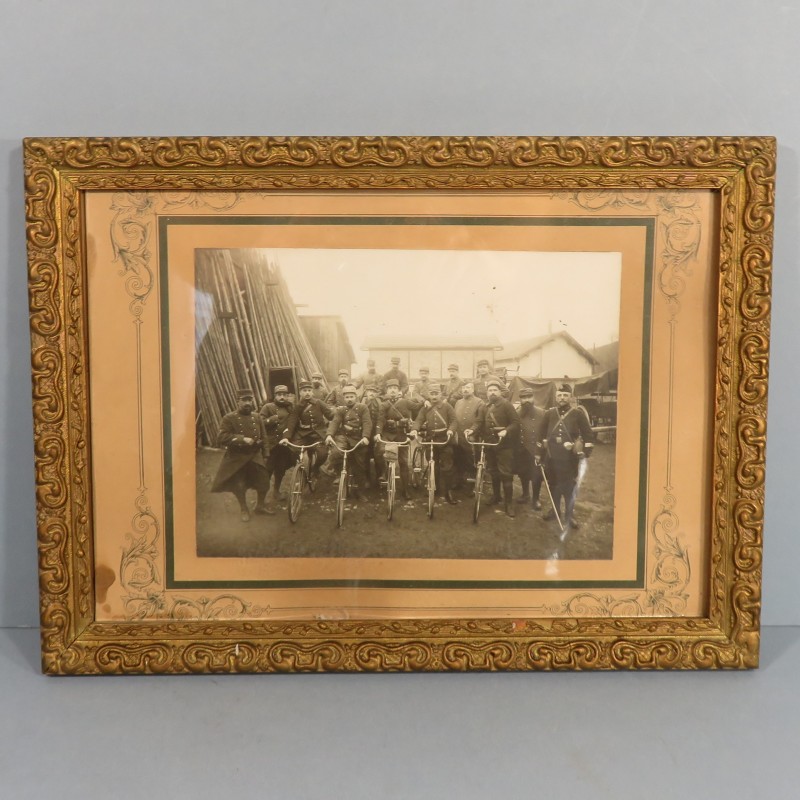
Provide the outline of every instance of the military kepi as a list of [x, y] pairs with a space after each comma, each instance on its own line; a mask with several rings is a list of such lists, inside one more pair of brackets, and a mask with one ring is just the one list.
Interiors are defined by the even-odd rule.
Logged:
[[301, 380], [298, 385], [298, 389], [302, 390], [303, 389], [309, 389], [313, 388], [313, 386], [311, 382], [307, 380]]
[[254, 394], [252, 390], [247, 388], [241, 388], [237, 390], [237, 396], [239, 399], [248, 398], [254, 398]]
[[283, 392], [288, 394], [288, 387], [285, 385], [276, 385], [274, 388], [273, 393], [276, 394]]

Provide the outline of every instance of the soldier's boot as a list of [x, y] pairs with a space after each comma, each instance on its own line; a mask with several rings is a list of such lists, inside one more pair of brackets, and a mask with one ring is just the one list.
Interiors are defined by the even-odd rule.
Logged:
[[265, 500], [267, 492], [263, 491], [264, 492], [258, 492], [256, 505], [254, 509], [254, 513], [260, 515], [273, 515], [276, 513], [274, 509], [266, 507]]
[[456, 506], [457, 502], [453, 496], [451, 487], [451, 483], [449, 477], [442, 476], [442, 482], [443, 494], [445, 499], [448, 504]]
[[505, 511], [506, 515], [512, 518], [515, 517], [515, 513], [513, 503], [513, 484], [511, 480], [503, 480], [503, 491], [505, 503]]
[[517, 503], [526, 503], [530, 502], [530, 495], [529, 488], [531, 481], [526, 479], [521, 481], [522, 483], [522, 488], [523, 492], [521, 497], [517, 498]]
[[400, 484], [402, 497], [407, 501], [411, 499], [410, 493], [409, 493], [407, 476], [403, 470], [400, 470]]
[[499, 478], [493, 478], [492, 479], [493, 493], [492, 497], [488, 498], [485, 502], [485, 506], [490, 506], [501, 503], [501, 497], [500, 492], [501, 482]]
[[243, 522], [249, 522], [251, 518], [246, 499], [246, 494], [243, 492], [234, 492], [235, 496], [240, 506], [240, 517]]

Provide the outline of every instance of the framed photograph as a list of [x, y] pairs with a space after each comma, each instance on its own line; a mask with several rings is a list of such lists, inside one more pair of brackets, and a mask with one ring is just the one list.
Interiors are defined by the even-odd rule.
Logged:
[[37, 138], [24, 141], [43, 667], [47, 674], [342, 671], [752, 668], [758, 661], [771, 260], [776, 144], [768, 137], [423, 137]]

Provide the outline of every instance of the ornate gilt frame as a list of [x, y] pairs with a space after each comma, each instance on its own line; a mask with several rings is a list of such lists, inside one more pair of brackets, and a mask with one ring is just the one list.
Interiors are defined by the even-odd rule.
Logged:
[[[152, 138], [37, 138], [24, 141], [43, 671], [48, 674], [436, 670], [751, 668], [758, 664], [771, 268], [776, 143], [769, 137], [298, 137]], [[717, 333], [712, 488], [711, 557], [707, 566], [709, 607], [706, 618], [596, 618], [282, 622], [162, 620], [118, 623], [96, 622], [90, 461], [84, 195], [95, 190], [261, 190], [279, 189], [382, 189], [601, 189], [606, 190], [709, 189], [719, 196]]]

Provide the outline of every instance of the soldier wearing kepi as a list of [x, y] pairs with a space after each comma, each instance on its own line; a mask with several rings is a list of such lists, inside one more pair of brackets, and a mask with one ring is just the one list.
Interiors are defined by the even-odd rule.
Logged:
[[349, 371], [345, 369], [340, 369], [338, 373], [338, 385], [331, 390], [325, 400], [326, 404], [334, 408], [343, 407], [345, 404], [343, 389], [349, 382]]
[[325, 401], [329, 393], [324, 384], [324, 378], [321, 372], [314, 372], [311, 377], [312, 389], [312, 397], [319, 400]]
[[487, 448], [487, 468], [492, 478], [493, 488], [493, 495], [485, 504], [492, 505], [500, 502], [500, 488], [502, 483], [505, 512], [510, 518], [515, 516], [513, 505], [513, 464], [515, 444], [519, 436], [519, 417], [512, 404], [501, 396], [502, 383], [496, 379], [490, 379], [487, 383], [487, 403], [479, 412], [478, 423], [474, 431], [466, 431], [467, 435], [480, 441], [497, 442], [499, 446]]
[[401, 359], [398, 357], [391, 357], [391, 367], [383, 376], [385, 383], [392, 379], [398, 380], [401, 394], [405, 394], [408, 389], [409, 385], [408, 379], [406, 375], [400, 368]]
[[255, 401], [253, 392], [248, 389], [238, 391], [237, 410], [223, 416], [217, 440], [218, 446], [225, 448], [225, 453], [219, 466], [211, 488], [212, 492], [232, 492], [239, 503], [241, 519], [245, 522], [251, 520], [246, 495], [247, 489], [255, 489], [257, 496], [254, 512], [258, 514], [275, 513], [265, 507], [265, 499], [269, 485], [269, 477], [265, 464], [266, 434], [262, 418], [254, 413]]
[[[388, 379], [386, 386], [387, 399], [381, 404], [374, 436], [380, 436], [383, 440], [391, 442], [404, 442], [410, 430], [414, 418], [421, 406], [420, 402], [409, 398], [401, 397], [398, 379]], [[408, 487], [408, 447], [399, 447], [398, 452], [398, 460], [402, 495], [407, 501], [410, 497]], [[379, 477], [385, 474], [386, 466], [385, 452], [386, 446], [380, 442], [375, 443], [375, 458], [376, 470]]]
[[313, 463], [311, 471], [311, 477], [315, 477], [327, 458], [328, 452], [324, 442], [327, 429], [327, 421], [333, 417], [333, 410], [321, 400], [313, 396], [313, 384], [308, 381], [301, 381], [298, 386], [299, 400], [288, 417], [285, 435], [279, 444], [284, 445], [288, 442], [297, 445], [317, 445], [313, 450]]
[[284, 498], [280, 490], [283, 477], [294, 461], [293, 453], [288, 448], [279, 446], [279, 441], [286, 436], [286, 428], [293, 405], [289, 399], [288, 387], [284, 385], [276, 385], [273, 390], [273, 402], [266, 403], [259, 412], [264, 421], [267, 437], [267, 460], [266, 465], [269, 476], [273, 481], [273, 498], [276, 503]]
[[[372, 383], [366, 383], [363, 387], [362, 403], [368, 408], [372, 425], [372, 431], [375, 431], [377, 424], [380, 410], [381, 402], [378, 398], [378, 387]], [[365, 488], [370, 486], [371, 482], [371, 463], [375, 456], [375, 444], [371, 436], [370, 441], [367, 447], [367, 451], [365, 459]], [[377, 469], [377, 461], [376, 463], [376, 486], [379, 479], [380, 473]]]
[[419, 401], [425, 401], [429, 399], [429, 388], [431, 384], [429, 379], [430, 371], [428, 367], [422, 366], [419, 370], [419, 379], [414, 383], [411, 394], [412, 398]]
[[[562, 497], [564, 501], [564, 531], [579, 527], [573, 516], [576, 497], [580, 460], [591, 455], [595, 437], [584, 411], [571, 405], [572, 389], [569, 384], [560, 384], [556, 391], [556, 406], [548, 410], [541, 419], [536, 436], [536, 458], [537, 468], [546, 459], [546, 475], [556, 509], [560, 513]], [[545, 519], [551, 519], [553, 515], [552, 510], [545, 515]]]
[[446, 446], [433, 448], [433, 457], [438, 466], [438, 474], [441, 478], [440, 489], [448, 504], [456, 504], [452, 491], [454, 461], [451, 441], [455, 434], [457, 426], [454, 409], [442, 398], [442, 386], [437, 383], [431, 383], [428, 388], [428, 401], [419, 412], [412, 426], [412, 436], [424, 435], [424, 439], [439, 442], [447, 442]]
[[367, 371], [358, 376], [353, 383], [359, 391], [359, 396], [363, 398], [365, 386], [370, 384], [375, 386], [378, 393], [382, 390], [383, 381], [381, 376], [377, 373], [375, 365], [375, 360], [371, 358], [367, 360]]
[[448, 380], [444, 387], [445, 398], [450, 405], [455, 406], [456, 402], [463, 397], [461, 390], [464, 382], [459, 376], [459, 368], [457, 364], [452, 363], [447, 366], [448, 376]]
[[518, 414], [520, 421], [520, 440], [515, 455], [515, 472], [519, 475], [522, 486], [523, 493], [517, 502], [523, 503], [530, 502], [533, 508], [537, 510], [542, 508], [539, 498], [543, 479], [541, 471], [536, 465], [536, 433], [546, 412], [534, 404], [534, 389], [526, 387], [519, 392], [520, 404]]
[[473, 447], [467, 440], [465, 431], [474, 429], [477, 424], [480, 410], [484, 405], [484, 401], [474, 395], [474, 383], [468, 379], [461, 388], [461, 398], [455, 403], [454, 410], [457, 422], [457, 439], [454, 451], [457, 489], [467, 476], [474, 477], [475, 469], [475, 456]]
[[363, 445], [350, 454], [349, 459], [353, 466], [351, 473], [353, 477], [353, 497], [360, 500], [359, 483], [365, 472], [366, 450], [372, 431], [372, 424], [370, 414], [366, 405], [357, 402], [357, 390], [353, 384], [343, 386], [344, 406], [336, 409], [329, 425], [326, 442], [331, 448], [327, 465], [323, 471], [330, 475], [337, 474], [342, 465], [343, 455], [333, 444], [343, 449], [352, 449], [359, 441]]
[[488, 382], [492, 380], [499, 382], [502, 396], [505, 391], [505, 386], [498, 376], [491, 373], [488, 359], [482, 359], [477, 362], [476, 368], [478, 373], [473, 381], [475, 395], [485, 401], [488, 399]]

